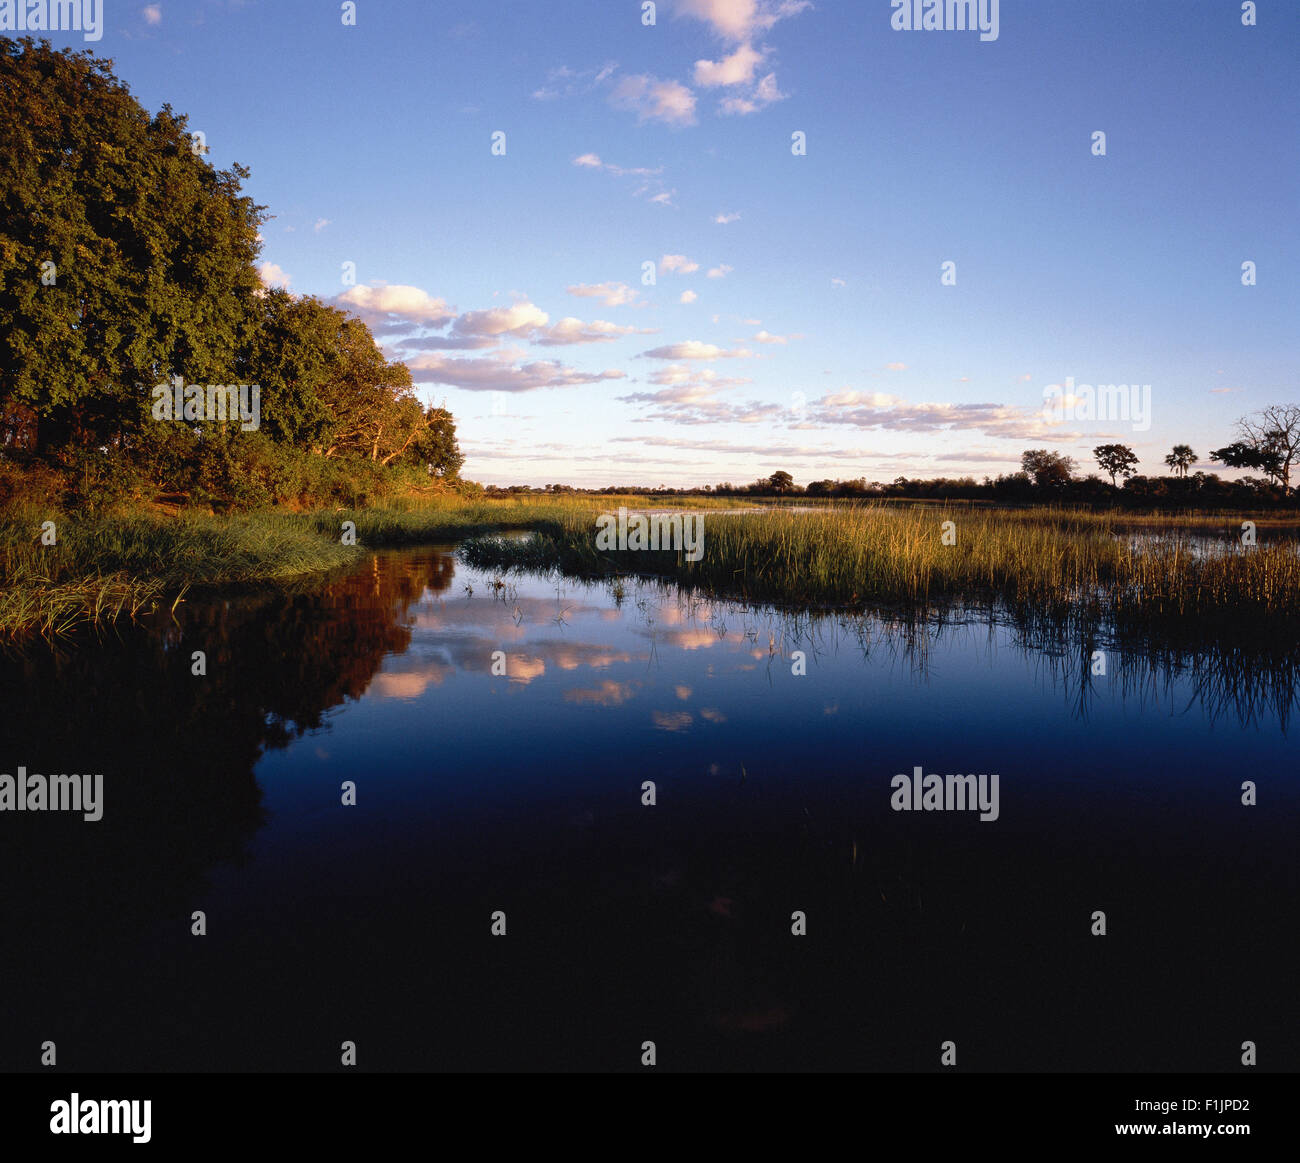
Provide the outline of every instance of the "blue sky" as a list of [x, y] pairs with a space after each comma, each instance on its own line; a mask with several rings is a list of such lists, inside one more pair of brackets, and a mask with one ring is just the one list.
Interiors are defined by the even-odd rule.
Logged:
[[[663, 0], [650, 27], [635, 0], [359, 1], [353, 28], [333, 0], [106, 0], [104, 37], [92, 46], [75, 34], [50, 37], [107, 56], [147, 109], [168, 102], [204, 134], [214, 165], [248, 164], [247, 191], [275, 216], [263, 226], [265, 278], [350, 307], [369, 321], [388, 353], [410, 363], [423, 399], [447, 403], [457, 420], [468, 476], [486, 483], [743, 483], [785, 468], [797, 479], [995, 474], [1016, 469], [1023, 448], [1055, 447], [1095, 470], [1089, 450], [1102, 441], [1130, 443], [1152, 475], [1173, 443], [1190, 443], [1209, 471], [1208, 450], [1231, 441], [1234, 418], [1271, 403], [1297, 402], [1300, 4], [1260, 0], [1257, 27], [1243, 27], [1237, 0], [1001, 0], [996, 41], [971, 31], [894, 31], [890, 0]], [[1050, 424], [1042, 414], [1045, 387], [1074, 383], [1150, 385], [1150, 424], [1076, 414]], [[1257, 286], [1241, 285], [1244, 261], [1257, 263]], [[942, 263], [956, 263], [956, 285], [941, 285]], [[1106, 133], [1106, 156], [1093, 156], [1095, 130]]]

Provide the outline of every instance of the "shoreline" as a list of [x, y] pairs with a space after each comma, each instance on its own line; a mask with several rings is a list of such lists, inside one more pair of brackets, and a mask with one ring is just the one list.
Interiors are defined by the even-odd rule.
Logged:
[[[1266, 513], [1099, 513], [1061, 508], [994, 508], [938, 503], [754, 505], [752, 498], [719, 504], [718, 498], [600, 495], [489, 500], [461, 498], [367, 509], [300, 512], [265, 510], [229, 515], [107, 513], [94, 516], [42, 512], [30, 507], [0, 515], [0, 639], [50, 638], [180, 603], [191, 590], [283, 583], [310, 578], [348, 565], [361, 550], [455, 542], [466, 547], [470, 563], [483, 569], [557, 569], [584, 577], [643, 572], [719, 594], [814, 608], [843, 608], [873, 600], [917, 604], [939, 597], [978, 599], [999, 595], [1038, 603], [1078, 605], [1085, 591], [1110, 588], [1110, 596], [1129, 608], [1173, 603], [1180, 612], [1278, 616], [1300, 610], [1300, 565], [1276, 551], [1269, 535], [1300, 536], [1300, 518]], [[596, 551], [597, 518], [622, 506], [644, 513], [693, 512], [706, 529], [704, 561], [679, 560], [672, 552]], [[1229, 535], [1247, 520], [1265, 540], [1249, 553], [1224, 555], [1218, 565], [1192, 562], [1163, 545], [1140, 551], [1106, 543], [1111, 534], [1164, 531]], [[521, 530], [536, 535], [524, 544], [495, 542], [498, 535]], [[956, 545], [939, 545], [941, 524], [953, 524]], [[42, 545], [42, 527], [52, 521], [54, 544]]]

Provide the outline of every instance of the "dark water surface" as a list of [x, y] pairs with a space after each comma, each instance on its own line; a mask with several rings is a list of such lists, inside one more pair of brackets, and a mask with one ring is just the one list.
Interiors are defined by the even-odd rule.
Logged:
[[[1091, 643], [1046, 647], [1004, 620], [975, 617], [921, 627], [870, 619], [811, 619], [684, 597], [668, 587], [516, 578], [500, 590], [442, 548], [374, 555], [353, 573], [294, 592], [193, 599], [157, 623], [97, 641], [0, 657], [4, 772], [104, 772], [104, 817], [95, 824], [66, 813], [0, 813], [0, 1067], [37, 1070], [42, 1041], [57, 1043], [59, 1067], [75, 1070], [333, 1070], [348, 1039], [362, 1069], [639, 1069], [642, 1042], [655, 1041], [660, 1069], [938, 1069], [941, 1042], [956, 1042], [959, 1070], [1235, 1070], [1244, 1040], [1256, 1041], [1261, 1071], [1300, 1067], [1296, 961], [1300, 895], [1294, 670], [1109, 650], [1105, 675], [1091, 675]], [[891, 777], [920, 767], [927, 773], [998, 773], [998, 813], [891, 810]], [[193, 650], [206, 651], [207, 676], [191, 675]], [[190, 935], [193, 911], [206, 913], [207, 936]], [[1244, 780], [1256, 783], [1258, 806], [1241, 805]], [[356, 782], [356, 806], [341, 805], [343, 781]], [[792, 675], [792, 651], [805, 651], [807, 675]], [[1095, 910], [1106, 912], [1107, 936], [1091, 935]], [[491, 935], [493, 911], [506, 913], [506, 936]], [[643, 806], [643, 781], [654, 781], [657, 804]], [[806, 936], [791, 934], [794, 912], [806, 914]]]

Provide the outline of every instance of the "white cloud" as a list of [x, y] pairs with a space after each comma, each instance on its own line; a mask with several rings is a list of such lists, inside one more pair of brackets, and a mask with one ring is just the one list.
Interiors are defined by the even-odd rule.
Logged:
[[978, 430], [994, 437], [1021, 439], [1040, 439], [1048, 436], [1059, 443], [1079, 438], [1082, 434], [1063, 432], [1046, 420], [1040, 407], [1030, 408], [988, 403], [959, 404], [948, 402], [910, 403], [899, 397], [884, 393], [867, 393], [848, 390], [826, 396], [809, 406], [809, 419], [820, 426], [837, 425], [885, 430], [930, 432], [941, 431]]
[[331, 224], [331, 220], [321, 217], [316, 220], [313, 227], [315, 233], [320, 233], [327, 225]]
[[761, 330], [752, 338], [756, 342], [766, 344], [784, 345], [788, 343], [790, 338], [794, 338], [797, 336], [783, 336], [770, 333], [765, 330]]
[[853, 390], [847, 390], [843, 392], [828, 395], [819, 400], [818, 404], [827, 407], [855, 407], [884, 409], [901, 405], [905, 402], [901, 397], [880, 392], [864, 393]]
[[720, 358], [750, 358], [752, 353], [744, 349], [726, 350], [715, 345], [695, 340], [689, 340], [684, 342], [663, 346], [640, 353], [643, 357], [656, 359], [673, 360], [685, 359], [712, 360]]
[[646, 167], [636, 167], [626, 168], [611, 163], [604, 166], [606, 171], [616, 176], [628, 176], [651, 177], [663, 174], [663, 167], [652, 168]]
[[420, 356], [406, 362], [416, 382], [445, 384], [471, 391], [523, 392], [547, 388], [576, 386], [626, 378], [623, 371], [609, 370], [598, 373], [585, 373], [553, 360], [518, 363], [519, 351], [503, 350], [481, 358], [448, 357], [434, 353]]
[[699, 373], [684, 364], [671, 364], [666, 367], [657, 369], [649, 375], [650, 381], [657, 384], [669, 386], [688, 382], [696, 378]]
[[586, 322], [577, 317], [567, 316], [550, 325], [548, 314], [526, 299], [508, 306], [468, 312], [458, 317], [447, 336], [422, 335], [402, 338], [396, 342], [406, 351], [478, 350], [497, 347], [506, 338], [522, 339], [541, 346], [558, 346], [609, 342], [630, 334], [647, 335], [657, 333], [657, 329], [623, 325], [601, 320]]
[[681, 274], [689, 274], [698, 270], [700, 264], [683, 255], [671, 254], [664, 254], [661, 259], [659, 265], [660, 273], [675, 272]]
[[747, 97], [727, 97], [720, 104], [721, 113], [732, 115], [746, 115], [755, 113], [778, 101], [785, 99], [786, 95], [779, 90], [774, 73], [769, 73], [758, 84]]
[[694, 125], [696, 98], [690, 89], [675, 80], [664, 80], [642, 74], [625, 77], [615, 88], [609, 100], [615, 109], [637, 113], [639, 123], [655, 120], [674, 126]]
[[891, 362], [885, 365], [887, 370], [906, 370], [907, 364], [900, 362]]
[[739, 213], [719, 213], [713, 219], [714, 224], [727, 224], [737, 221], [742, 217]]
[[523, 300], [506, 307], [499, 307], [467, 312], [456, 319], [451, 331], [458, 336], [523, 336], [545, 325], [549, 320], [548, 314], [529, 301]]
[[703, 59], [695, 61], [694, 80], [697, 85], [704, 87], [726, 86], [751, 83], [756, 68], [764, 58], [764, 54], [749, 44], [741, 44], [734, 53], [718, 62]]
[[276, 264], [268, 261], [261, 263], [258, 269], [259, 276], [264, 286], [269, 288], [274, 287], [280, 287], [287, 290], [292, 279]]
[[580, 167], [599, 170], [618, 178], [631, 177], [643, 179], [633, 192], [633, 197], [641, 197], [655, 191], [650, 201], [666, 205], [672, 205], [671, 200], [677, 190], [666, 190], [665, 185], [660, 176], [663, 172], [663, 167], [627, 167], [604, 162], [597, 153], [586, 153], [574, 159], [573, 164]]
[[834, 286], [843, 287], [847, 285], [845, 278], [835, 277], [831, 277], [831, 284]]
[[575, 158], [573, 162], [575, 166], [600, 169], [617, 176], [628, 176], [651, 177], [661, 175], [664, 167], [651, 168], [647, 167], [624, 167], [611, 163], [604, 163], [599, 155], [594, 153], [588, 153]]
[[432, 335], [428, 336], [402, 337], [396, 341], [402, 350], [402, 358], [406, 359], [406, 353], [413, 351], [453, 350], [482, 350], [496, 347], [501, 340], [490, 336], [457, 336], [453, 335], [443, 336]]
[[357, 285], [338, 295], [338, 301], [354, 310], [369, 323], [390, 325], [401, 322], [438, 328], [444, 326], [454, 318], [455, 314], [442, 298], [434, 298], [418, 287], [406, 285], [389, 285], [367, 286]]
[[719, 36], [732, 41], [747, 41], [758, 33], [769, 30], [780, 20], [792, 17], [812, 7], [811, 0], [678, 0], [675, 8], [678, 15], [693, 17], [709, 24]]
[[598, 284], [584, 284], [570, 285], [566, 289], [569, 294], [578, 297], [599, 298], [607, 306], [617, 306], [633, 304], [636, 297], [635, 290], [623, 282], [605, 282]]
[[685, 364], [671, 364], [665, 367], [655, 369], [648, 377], [651, 383], [664, 386], [676, 386], [691, 383], [707, 386], [710, 390], [752, 383], [752, 379], [748, 377], [720, 377], [717, 372], [707, 368], [692, 368]]
[[162, 19], [162, 9], [160, 4], [148, 4], [142, 10], [142, 14], [146, 23], [150, 25], [159, 25]]
[[746, 115], [755, 113], [785, 98], [777, 84], [775, 73], [770, 72], [755, 84], [754, 78], [758, 67], [768, 57], [767, 47], [757, 48], [754, 43], [756, 36], [771, 29], [779, 21], [812, 8], [811, 0], [677, 0], [676, 11], [679, 16], [690, 16], [707, 23], [724, 42], [735, 46], [730, 54], [717, 61], [706, 59], [696, 60], [694, 68], [694, 82], [701, 87], [744, 87], [747, 91], [725, 97], [718, 109], [724, 115]]
[[681, 293], [679, 300], [680, 304], [689, 304], [695, 302], [698, 297], [697, 293], [692, 290], [686, 290]]
[[720, 264], [717, 267], [711, 268], [707, 271], [707, 277], [713, 279], [722, 279], [729, 273], [731, 273], [734, 268], [726, 264]]
[[[650, 408], [651, 412], [647, 418], [638, 422], [668, 423], [684, 425], [715, 425], [721, 423], [755, 424], [779, 421], [788, 408], [782, 404], [750, 400], [733, 402], [719, 398], [717, 392], [723, 385], [722, 380], [711, 383], [691, 383], [650, 392], [633, 393], [619, 397], [621, 401]], [[615, 438], [629, 440], [638, 438]]]
[[548, 328], [541, 329], [533, 336], [533, 342], [543, 346], [550, 346], [607, 342], [629, 334], [653, 334], [655, 329], [639, 329], [633, 326], [617, 325], [608, 321], [596, 320], [586, 323], [575, 317], [564, 317]]
[[418, 287], [408, 287], [396, 282], [393, 286], [349, 287], [338, 297], [338, 301], [358, 314], [371, 326], [390, 326], [402, 324], [419, 324], [430, 327], [442, 327], [454, 320], [456, 313], [441, 299], [436, 299]]

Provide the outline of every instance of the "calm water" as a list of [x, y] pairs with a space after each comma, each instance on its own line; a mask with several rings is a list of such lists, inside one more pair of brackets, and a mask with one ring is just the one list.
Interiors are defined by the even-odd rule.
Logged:
[[[106, 640], [2, 658], [3, 770], [104, 772], [104, 819], [94, 824], [66, 814], [0, 813], [0, 1066], [35, 1070], [42, 1040], [57, 1042], [60, 1067], [79, 1070], [336, 1069], [342, 1040], [355, 1040], [361, 1069], [638, 1068], [642, 1041], [656, 1042], [660, 1068], [932, 1070], [947, 1039], [965, 1070], [1233, 1070], [1244, 1039], [1258, 1042], [1260, 1070], [1297, 1069], [1297, 764], [1294, 669], [1171, 651], [1108, 651], [1106, 675], [1091, 675], [1091, 644], [1043, 644], [1008, 622], [978, 616], [918, 627], [867, 619], [811, 619], [686, 598], [670, 588], [526, 578], [498, 590], [443, 548], [377, 555], [349, 575], [291, 593], [191, 600], [170, 617]], [[999, 815], [891, 810], [891, 778], [920, 766], [927, 773], [998, 773]], [[1242, 781], [1256, 782], [1259, 806], [1241, 806]], [[207, 652], [207, 677], [190, 674], [193, 650]], [[1108, 935], [1091, 936], [1093, 911], [1106, 912]], [[206, 913], [207, 936], [190, 935], [193, 911]], [[356, 807], [340, 804], [343, 781], [356, 782]], [[507, 936], [491, 935], [493, 911], [506, 913]], [[806, 914], [807, 936], [791, 935], [794, 911]], [[807, 674], [791, 674], [794, 650], [805, 652]], [[657, 804], [643, 806], [643, 781], [654, 781]]]

